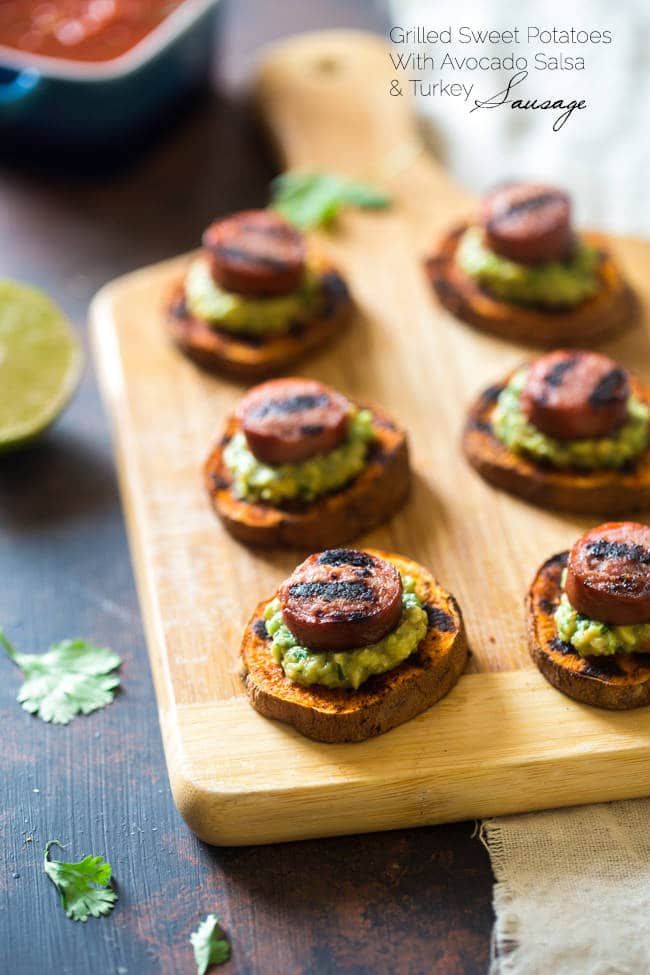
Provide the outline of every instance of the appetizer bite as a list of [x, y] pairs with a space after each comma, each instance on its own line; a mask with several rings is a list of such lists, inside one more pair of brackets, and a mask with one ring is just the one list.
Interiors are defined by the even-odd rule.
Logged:
[[444, 696], [453, 687], [465, 667], [468, 655], [461, 613], [456, 602], [421, 565], [402, 557], [371, 550], [332, 549], [310, 556], [282, 584], [273, 598], [258, 605], [245, 631], [241, 649], [246, 687], [252, 706], [264, 716], [293, 724], [304, 736], [326, 742], [352, 742], [378, 735], [414, 717]]
[[594, 233], [576, 233], [572, 227], [570, 198], [561, 190], [540, 184], [512, 182], [498, 187], [484, 197], [476, 221], [456, 228], [444, 238], [437, 252], [426, 261], [427, 272], [442, 304], [455, 315], [477, 327], [508, 339], [542, 345], [578, 345], [598, 341], [632, 324], [636, 307], [634, 296], [607, 249], [606, 239]]
[[479, 474], [493, 485], [541, 505], [581, 513], [610, 513], [639, 510], [650, 506], [650, 461], [649, 438], [650, 391], [616, 362], [597, 352], [556, 350], [515, 371], [501, 383], [486, 390], [471, 407], [463, 438], [464, 454]]
[[303, 234], [278, 214], [268, 210], [253, 210], [239, 213], [212, 223], [203, 234], [203, 250], [189, 265], [184, 281], [176, 289], [168, 316], [168, 329], [173, 340], [181, 350], [200, 365], [242, 380], [255, 380], [283, 369], [323, 344], [341, 330], [351, 312], [351, 302], [347, 287], [341, 275], [323, 259], [310, 252]]
[[406, 436], [391, 419], [377, 409], [361, 408], [330, 387], [313, 380], [290, 378], [268, 381], [248, 391], [226, 424], [225, 430], [205, 464], [205, 482], [215, 510], [233, 536], [247, 545], [299, 547], [309, 549], [340, 543], [384, 522], [404, 503], [411, 483]]
[[527, 597], [527, 632], [530, 652], [539, 669], [549, 682], [569, 696], [589, 704], [611, 709], [630, 709], [650, 704], [650, 526], [633, 522], [610, 522], [591, 530], [581, 537], [569, 552], [560, 553], [547, 561], [538, 572]]

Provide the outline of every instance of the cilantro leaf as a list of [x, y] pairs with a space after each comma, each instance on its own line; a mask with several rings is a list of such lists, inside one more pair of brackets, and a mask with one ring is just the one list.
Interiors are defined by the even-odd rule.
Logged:
[[230, 947], [219, 924], [219, 917], [215, 914], [208, 914], [206, 918], [199, 926], [197, 930], [190, 935], [190, 940], [193, 947], [194, 955], [197, 968], [197, 975], [205, 975], [210, 965], [221, 965], [230, 958]]
[[65, 640], [53, 645], [47, 652], [39, 655], [18, 653], [0, 629], [0, 642], [16, 665], [22, 670], [25, 680], [18, 693], [18, 700], [27, 711], [38, 716], [47, 722], [66, 724], [78, 713], [87, 714], [112, 702], [114, 698], [114, 693], [120, 682], [119, 677], [111, 672], [121, 664], [121, 658], [107, 648], [102, 648], [83, 640]]
[[110, 914], [118, 898], [116, 891], [109, 887], [111, 876], [111, 866], [100, 856], [87, 856], [80, 861], [71, 863], [50, 860], [49, 855], [50, 846], [55, 845], [64, 848], [57, 840], [51, 840], [46, 844], [44, 852], [44, 871], [57, 888], [67, 917], [73, 920], [85, 922], [90, 916], [97, 917]]
[[366, 184], [348, 182], [345, 187], [345, 202], [358, 207], [368, 209], [382, 209], [387, 208], [390, 204], [390, 200], [388, 196], [380, 191]]
[[325, 227], [331, 224], [342, 207], [346, 205], [376, 209], [389, 207], [391, 199], [385, 194], [368, 185], [352, 181], [328, 172], [309, 172], [289, 171], [276, 178], [271, 185], [271, 207], [300, 228]]

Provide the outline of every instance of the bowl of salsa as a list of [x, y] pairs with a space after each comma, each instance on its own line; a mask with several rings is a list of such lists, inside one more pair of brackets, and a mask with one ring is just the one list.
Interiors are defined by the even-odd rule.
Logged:
[[0, 0], [0, 144], [28, 144], [37, 148], [44, 144], [108, 148], [132, 139], [138, 139], [183, 97], [206, 82], [209, 76], [218, 0]]

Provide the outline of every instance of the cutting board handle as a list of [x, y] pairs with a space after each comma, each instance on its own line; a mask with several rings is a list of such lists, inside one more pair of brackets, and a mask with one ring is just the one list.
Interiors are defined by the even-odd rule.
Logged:
[[[396, 75], [389, 58], [390, 48], [379, 36], [368, 33], [342, 30], [300, 34], [271, 47], [263, 58], [256, 77], [255, 96], [263, 118], [284, 168], [322, 168], [355, 178], [386, 182], [406, 169], [423, 151], [415, 118], [414, 104], [402, 85], [403, 95], [390, 95], [391, 84]], [[429, 159], [431, 174], [440, 180], [441, 188], [450, 181], [442, 168]]]

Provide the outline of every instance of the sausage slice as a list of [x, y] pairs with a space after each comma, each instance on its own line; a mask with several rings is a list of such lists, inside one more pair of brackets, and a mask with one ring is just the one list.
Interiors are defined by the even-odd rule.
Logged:
[[203, 244], [211, 258], [212, 273], [217, 283], [227, 290], [251, 296], [271, 296], [289, 293], [300, 285], [305, 269], [306, 248], [303, 235], [279, 215], [268, 210], [252, 210], [242, 212], [211, 224], [203, 234]]
[[484, 198], [481, 214], [488, 247], [501, 256], [519, 263], [532, 264], [565, 260], [573, 253], [575, 240], [571, 225], [571, 205], [568, 196], [559, 189], [541, 184], [511, 183], [495, 189]]
[[562, 440], [608, 436], [618, 429], [626, 422], [630, 387], [628, 372], [606, 356], [596, 352], [557, 350], [536, 360], [529, 369], [520, 402], [527, 417], [536, 428], [549, 436]]
[[303, 645], [316, 651], [343, 651], [370, 645], [380, 640], [397, 626], [402, 612], [402, 583], [400, 573], [392, 563], [361, 551], [345, 549], [333, 549], [309, 556], [281, 586], [278, 593], [284, 620], [294, 637]]
[[346, 436], [351, 405], [345, 396], [319, 382], [305, 379], [289, 378], [269, 381], [253, 388], [241, 401], [237, 413], [250, 450], [260, 462], [274, 465], [299, 462], [316, 455], [331, 452]]
[[650, 622], [650, 526], [632, 522], [612, 522], [601, 525], [582, 536], [574, 545], [569, 557], [565, 587], [566, 594], [573, 607], [582, 614], [596, 620], [616, 625]]

